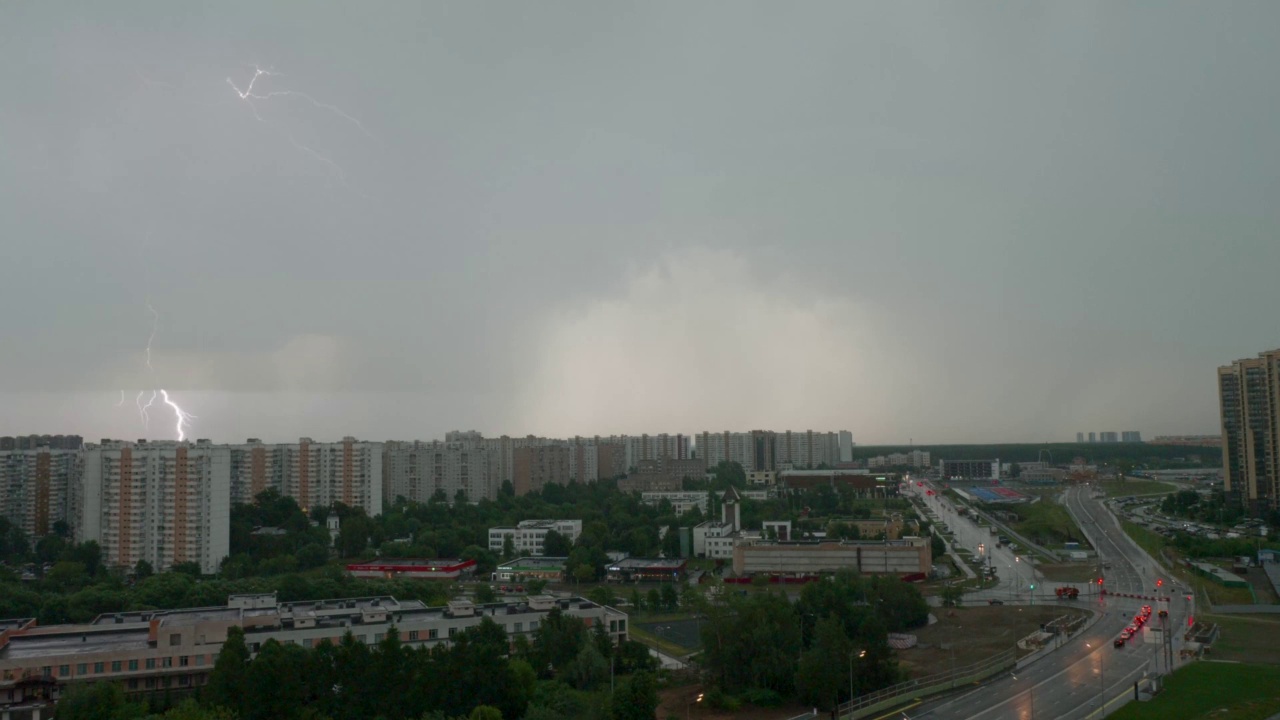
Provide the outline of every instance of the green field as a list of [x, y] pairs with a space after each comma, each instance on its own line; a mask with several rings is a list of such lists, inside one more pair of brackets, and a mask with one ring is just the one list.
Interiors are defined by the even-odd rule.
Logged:
[[1280, 667], [1237, 663], [1198, 662], [1181, 669], [1168, 678], [1162, 692], [1150, 702], [1130, 702], [1107, 717], [1117, 720], [1195, 720], [1211, 718], [1229, 718], [1233, 720], [1264, 720], [1280, 711], [1280, 695], [1276, 689], [1280, 684]]
[[1064, 506], [1048, 500], [1043, 500], [1039, 502], [1008, 508], [1019, 515], [1020, 521], [1011, 525], [1015, 531], [1034, 542], [1049, 547], [1059, 547], [1068, 539], [1083, 540], [1083, 535]]
[[1267, 664], [1280, 666], [1280, 615], [1216, 615], [1206, 614], [1199, 617], [1201, 621], [1218, 623], [1221, 633], [1210, 649], [1211, 658], [1220, 660]]
[[1163, 482], [1139, 479], [1131, 479], [1124, 481], [1115, 481], [1099, 483], [1108, 497], [1136, 496], [1166, 494], [1176, 491], [1178, 487]]

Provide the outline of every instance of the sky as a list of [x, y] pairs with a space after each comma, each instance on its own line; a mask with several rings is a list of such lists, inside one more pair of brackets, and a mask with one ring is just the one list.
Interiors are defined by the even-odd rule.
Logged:
[[1145, 435], [1218, 432], [1215, 367], [1280, 345], [1276, 268], [1280, 268], [1280, 86], [1279, 3], [968, 2], [408, 2], [0, 3], [0, 434], [75, 433], [90, 438], [176, 438], [177, 416], [161, 404], [138, 411], [159, 388], [192, 415], [186, 436], [215, 439], [440, 439], [450, 429], [545, 437], [764, 429], [850, 430], [859, 444], [1071, 441], [1077, 431], [1138, 430]]

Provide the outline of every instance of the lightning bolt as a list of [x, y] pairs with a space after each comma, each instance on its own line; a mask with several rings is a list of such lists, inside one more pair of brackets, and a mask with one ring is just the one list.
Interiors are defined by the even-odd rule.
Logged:
[[120, 401], [117, 403], [117, 407], [119, 407], [123, 405], [125, 401], [125, 393], [123, 389], [119, 392], [121, 393], [120, 397]]
[[186, 430], [190, 420], [197, 417], [186, 412], [172, 400], [166, 390], [162, 389], [159, 391], [162, 396], [165, 404], [172, 408], [177, 418], [176, 423], [176, 430], [179, 441], [185, 441]]
[[145, 392], [146, 391], [140, 391], [137, 399], [137, 402], [145, 429], [149, 428], [149, 415], [147, 411], [152, 405], [156, 399], [157, 395], [157, 391], [153, 390], [152, 395], [145, 406], [141, 404], [141, 399]]
[[243, 90], [229, 77], [225, 78], [227, 83], [241, 100], [247, 104], [258, 121], [273, 127], [282, 134], [295, 149], [307, 154], [328, 167], [343, 186], [351, 189], [346, 180], [345, 171], [329, 156], [301, 142], [286, 128], [269, 122], [262, 117], [255, 102], [281, 97], [297, 97], [305, 100], [317, 108], [329, 111], [355, 125], [368, 137], [374, 137], [360, 121], [335, 106], [320, 102], [308, 94], [299, 91], [283, 90], [255, 91], [255, 86], [261, 78], [282, 77], [283, 75], [254, 65], [254, 74]]
[[149, 371], [153, 371], [151, 360], [152, 345], [158, 330], [159, 314], [152, 306], [148, 300], [146, 303], [146, 307], [153, 317], [152, 328], [145, 348], [146, 360], [146, 365]]

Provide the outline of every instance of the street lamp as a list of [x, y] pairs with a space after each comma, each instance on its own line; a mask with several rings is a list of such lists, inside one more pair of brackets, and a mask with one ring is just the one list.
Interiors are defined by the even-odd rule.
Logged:
[[691, 706], [697, 703], [701, 703], [705, 694], [699, 693], [694, 700], [689, 701], [686, 706], [686, 720], [689, 720], [691, 713]]
[[866, 654], [865, 649], [860, 651], [851, 651], [850, 656], [850, 670], [849, 701], [852, 702], [854, 695], [854, 676], [853, 671], [854, 667], [853, 663], [855, 656], [860, 659], [865, 658]]
[[[1034, 689], [1035, 685], [1029, 681], [1030, 705], [1030, 720], [1034, 720], [1035, 716], [1034, 693]], [[1018, 681], [1019, 679], [1015, 674], [1011, 673], [1012, 680]]]
[[[1102, 652], [1098, 653], [1099, 661], [1100, 688], [1099, 701], [1099, 713], [1100, 717], [1105, 717], [1106, 712], [1105, 705], [1105, 658]], [[1092, 649], [1092, 645], [1086, 642], [1086, 647]]]

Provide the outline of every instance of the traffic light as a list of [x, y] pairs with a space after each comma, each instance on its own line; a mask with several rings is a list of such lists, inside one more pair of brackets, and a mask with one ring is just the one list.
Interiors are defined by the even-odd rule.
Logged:
[[1097, 580], [1097, 584], [1101, 586], [1104, 583], [1104, 579], [1101, 577], [1100, 576]]
[[1163, 579], [1157, 579], [1157, 587], [1162, 587], [1163, 583]]

